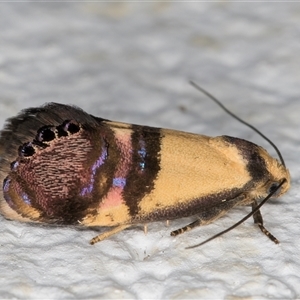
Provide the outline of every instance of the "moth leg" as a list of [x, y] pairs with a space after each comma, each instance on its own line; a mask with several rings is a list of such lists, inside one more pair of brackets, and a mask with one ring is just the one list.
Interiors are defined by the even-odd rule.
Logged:
[[225, 214], [232, 208], [243, 200], [246, 197], [243, 195], [238, 196], [238, 197], [225, 201], [218, 205], [202, 212], [198, 215], [198, 219], [195, 221], [179, 229], [172, 231], [170, 235], [173, 236], [186, 232], [198, 226], [199, 226], [210, 223], [219, 218]]
[[199, 219], [179, 229], [175, 230], [170, 233], [171, 236], [175, 236], [183, 233], [189, 231], [195, 227], [200, 226], [202, 221]]
[[[254, 223], [257, 224], [261, 231], [272, 241], [276, 244], [279, 244], [279, 240], [268, 231], [263, 225], [263, 219], [260, 210], [257, 211], [257, 212], [253, 214]], [[254, 200], [252, 204], [252, 210], [254, 210], [256, 208], [257, 204], [256, 200]]]
[[146, 224], [144, 224], [144, 234], [147, 235], [148, 231], [148, 225]]
[[96, 243], [101, 241], [123, 230], [131, 226], [132, 225], [126, 224], [128, 225], [122, 225], [115, 227], [112, 229], [101, 234], [100, 234], [92, 239], [91, 238], [90, 244], [93, 245]]

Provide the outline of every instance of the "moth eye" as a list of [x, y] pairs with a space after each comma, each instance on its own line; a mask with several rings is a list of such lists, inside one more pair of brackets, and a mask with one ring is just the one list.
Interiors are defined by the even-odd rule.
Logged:
[[35, 151], [34, 147], [33, 147], [31, 142], [27, 142], [29, 143], [26, 143], [19, 147], [18, 152], [19, 152], [19, 156], [27, 157], [32, 156], [35, 152]]
[[273, 196], [278, 196], [276, 195], [280, 194], [281, 188], [278, 189], [279, 183], [277, 182], [275, 182], [271, 184], [268, 190], [268, 194], [269, 194], [273, 193]]
[[53, 127], [45, 126], [41, 128], [38, 131], [36, 138], [37, 141], [42, 142], [49, 142], [55, 139], [55, 132], [52, 130], [54, 129]]

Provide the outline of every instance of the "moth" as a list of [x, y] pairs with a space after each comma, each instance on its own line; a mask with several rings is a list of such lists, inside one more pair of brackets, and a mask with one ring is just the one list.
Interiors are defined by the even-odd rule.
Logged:
[[279, 241], [264, 228], [258, 202], [272, 196], [280, 197], [290, 188], [290, 175], [280, 155], [281, 162], [274, 158], [263, 148], [249, 141], [231, 136], [220, 136], [214, 137], [166, 129], [116, 122], [93, 116], [74, 106], [55, 103], [50, 103], [40, 107], [25, 109], [15, 117], [8, 119], [0, 135], [0, 179], [3, 184], [0, 197], [0, 212], [5, 218], [19, 221], [51, 224], [110, 227], [109, 230], [92, 239], [90, 243], [93, 244], [136, 224], [146, 224], [150, 222], [176, 219], [195, 215], [194, 222], [172, 232], [171, 235], [177, 235], [198, 226], [210, 223], [225, 214], [236, 206], [251, 205], [254, 222], [275, 242]]

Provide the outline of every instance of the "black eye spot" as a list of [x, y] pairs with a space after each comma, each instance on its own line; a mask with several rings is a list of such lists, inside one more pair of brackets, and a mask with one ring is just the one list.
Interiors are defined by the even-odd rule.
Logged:
[[47, 142], [51, 141], [55, 139], [55, 132], [53, 131], [53, 127], [45, 126], [41, 128], [38, 131], [36, 138], [37, 141], [42, 142]]
[[35, 150], [31, 143], [29, 142], [30, 143], [26, 143], [19, 147], [19, 151], [18, 151], [20, 156], [27, 157], [32, 156], [35, 152]]
[[57, 129], [58, 135], [59, 137], [63, 136], [67, 136], [69, 131], [70, 134], [74, 134], [77, 133], [80, 129], [79, 125], [74, 121], [67, 120], [60, 125], [56, 127]]
[[63, 125], [60, 125], [56, 127], [58, 136], [59, 138], [64, 136], [68, 136], [68, 134]]
[[68, 129], [67, 129], [71, 134], [75, 134], [75, 133], [79, 132], [80, 128], [79, 125], [72, 122], [71, 121], [68, 125]]

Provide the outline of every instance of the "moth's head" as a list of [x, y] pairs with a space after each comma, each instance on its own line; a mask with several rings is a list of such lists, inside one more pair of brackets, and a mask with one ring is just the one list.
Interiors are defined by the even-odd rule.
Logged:
[[237, 148], [244, 162], [248, 172], [251, 179], [251, 198], [263, 198], [267, 197], [270, 193], [276, 189], [278, 185], [285, 181], [282, 185], [276, 192], [273, 197], [278, 197], [284, 194], [290, 187], [290, 175], [288, 170], [285, 166], [283, 162], [284, 161], [280, 162], [269, 154], [264, 148], [257, 145], [251, 142], [241, 139], [232, 137], [224, 136], [225, 141], [232, 147]]
[[93, 206], [97, 200], [94, 176], [98, 167], [102, 165], [106, 157], [105, 143], [99, 132], [99, 123], [94, 118], [75, 107], [53, 103], [39, 108], [26, 110], [14, 118], [8, 120], [0, 135], [0, 179], [2, 186], [0, 197], [0, 213], [10, 220], [71, 224], [78, 222]]
[[263, 158], [266, 166], [266, 168], [269, 174], [268, 176], [268, 180], [264, 185], [265, 193], [268, 194], [276, 189], [279, 184], [284, 180], [286, 180], [285, 181], [281, 187], [277, 190], [273, 196], [274, 197], [279, 197], [288, 191], [290, 187], [290, 179], [291, 181], [289, 170], [283, 164], [273, 157], [264, 149], [260, 147], [260, 154]]

